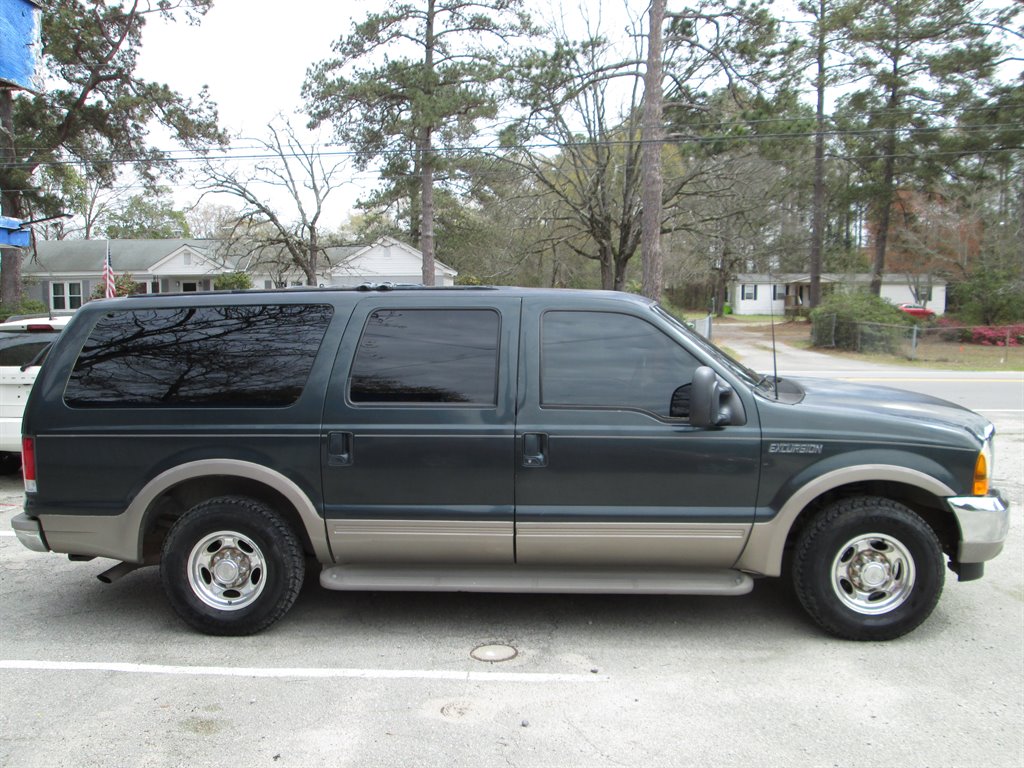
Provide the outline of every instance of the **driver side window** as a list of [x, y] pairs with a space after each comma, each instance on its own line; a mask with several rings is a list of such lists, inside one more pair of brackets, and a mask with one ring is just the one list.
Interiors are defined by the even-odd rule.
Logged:
[[550, 311], [542, 317], [541, 406], [603, 407], [639, 409], [663, 417], [688, 415], [688, 389], [677, 392], [684, 385], [690, 384], [695, 370], [700, 364], [691, 354], [654, 325], [634, 316], [608, 312]]

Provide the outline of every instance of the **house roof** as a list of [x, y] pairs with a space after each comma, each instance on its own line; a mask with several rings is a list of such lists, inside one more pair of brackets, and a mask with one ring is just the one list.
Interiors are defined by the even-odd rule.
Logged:
[[[141, 275], [158, 274], [170, 270], [177, 274], [182, 268], [172, 266], [171, 262], [182, 250], [192, 250], [198, 257], [189, 273], [212, 274], [248, 268], [251, 257], [226, 252], [221, 247], [222, 241], [214, 239], [127, 239], [123, 240], [80, 240], [36, 241], [35, 253], [24, 259], [22, 270], [26, 276], [43, 277], [51, 275], [99, 276], [102, 272], [106, 249], [110, 249], [112, 266], [115, 272]], [[390, 275], [420, 274], [422, 255], [417, 249], [392, 237], [383, 237], [373, 243], [367, 244], [328, 247], [324, 251], [333, 274], [341, 275], [386, 277]], [[437, 260], [436, 268], [452, 278], [458, 272]], [[261, 273], [257, 265], [252, 271]]]
[[[735, 283], [741, 283], [810, 284], [810, 273], [779, 273], [775, 274], [753, 273], [735, 275], [731, 281]], [[821, 273], [821, 280], [824, 283], [855, 284], [869, 284], [871, 280], [871, 275], [866, 273]], [[882, 283], [887, 284], [897, 283], [904, 284], [906, 280], [906, 275], [902, 273], [890, 273], [882, 275]], [[937, 277], [931, 279], [934, 285], [945, 285], [946, 281]]]
[[116, 273], [147, 273], [167, 257], [184, 247], [195, 250], [207, 259], [222, 262], [215, 256], [219, 241], [204, 239], [176, 239], [170, 240], [82, 240], [36, 241], [35, 253], [24, 260], [22, 270], [24, 274], [38, 275], [55, 274], [101, 274], [108, 244], [110, 249], [112, 267]]

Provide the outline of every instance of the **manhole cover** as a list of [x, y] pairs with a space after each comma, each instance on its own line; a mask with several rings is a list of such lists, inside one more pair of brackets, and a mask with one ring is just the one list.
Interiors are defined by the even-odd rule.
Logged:
[[508, 645], [498, 644], [489, 644], [476, 647], [471, 652], [471, 657], [477, 660], [487, 662], [497, 662], [506, 661], [516, 657], [518, 652], [514, 647]]

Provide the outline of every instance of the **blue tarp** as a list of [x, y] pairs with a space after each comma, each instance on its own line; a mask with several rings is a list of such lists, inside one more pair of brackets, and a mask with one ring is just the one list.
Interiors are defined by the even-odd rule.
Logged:
[[34, 0], [0, 0], [0, 85], [10, 85], [31, 91], [41, 91], [41, 83], [37, 66], [41, 53], [40, 30], [40, 9]]
[[22, 224], [21, 220], [5, 217], [0, 217], [0, 248], [19, 247], [28, 247], [30, 243], [30, 235], [31, 233], [29, 229], [22, 229]]

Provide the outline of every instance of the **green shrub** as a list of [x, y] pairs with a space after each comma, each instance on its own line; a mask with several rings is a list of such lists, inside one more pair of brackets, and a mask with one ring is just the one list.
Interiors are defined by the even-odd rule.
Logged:
[[1024, 282], [1019, 269], [978, 266], [967, 279], [949, 286], [950, 303], [959, 309], [963, 319], [971, 324], [993, 325], [1018, 323], [1024, 320]]
[[27, 315], [44, 313], [48, 311], [48, 307], [41, 300], [22, 298], [19, 304], [13, 306], [7, 305], [0, 305], [0, 322], [5, 320], [14, 315]]
[[[131, 273], [116, 274], [114, 279], [115, 283], [115, 296], [120, 297], [124, 297], [132, 295], [136, 293], [137, 283], [134, 277]], [[104, 298], [106, 286], [103, 282], [99, 282], [94, 288], [91, 294], [91, 298], [96, 299]]]
[[247, 290], [252, 288], [253, 284], [251, 276], [245, 272], [234, 272], [218, 275], [214, 281], [214, 290]]
[[868, 351], [897, 352], [906, 336], [908, 327], [913, 324], [912, 319], [889, 302], [866, 291], [832, 293], [811, 313], [812, 345], [857, 351]]

